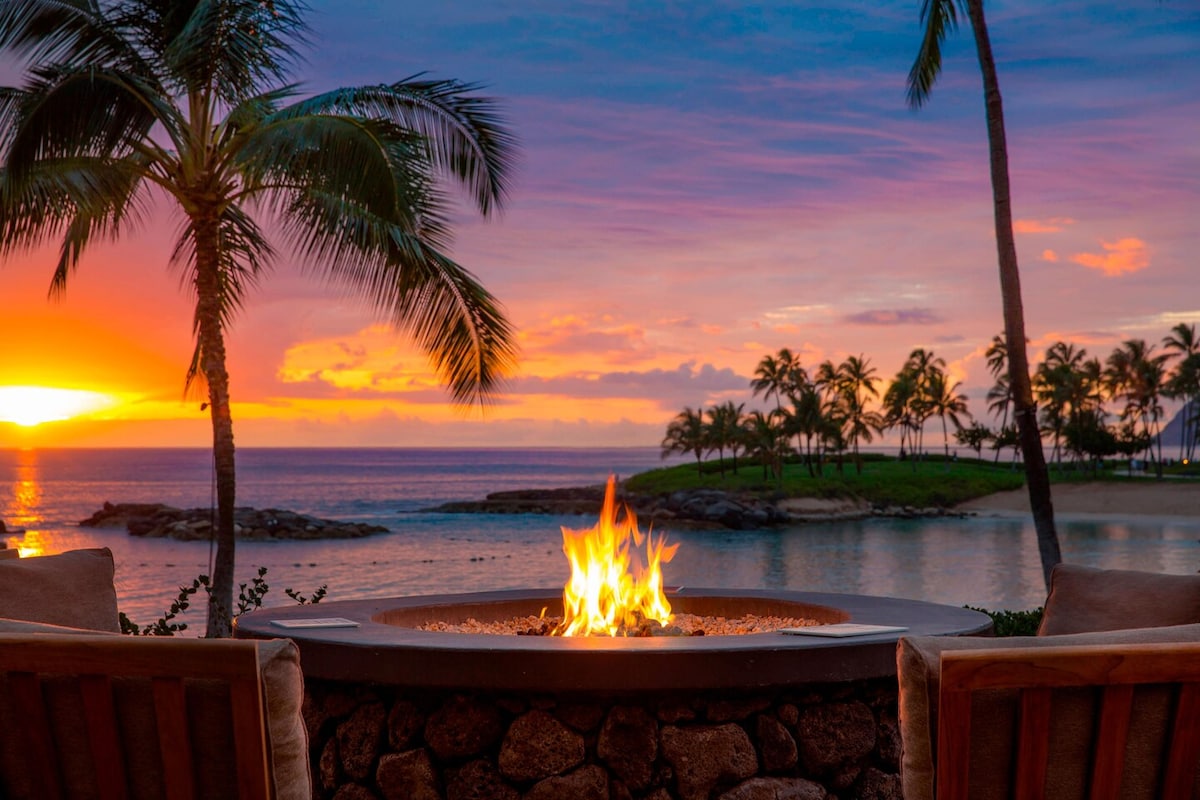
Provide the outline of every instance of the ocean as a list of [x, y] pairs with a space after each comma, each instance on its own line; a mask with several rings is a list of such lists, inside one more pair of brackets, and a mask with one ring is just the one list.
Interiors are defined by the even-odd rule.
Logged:
[[[561, 527], [589, 528], [595, 516], [445, 514], [428, 510], [444, 501], [480, 499], [496, 490], [602, 485], [610, 473], [625, 476], [663, 465], [657, 448], [428, 449], [245, 449], [238, 450], [238, 506], [285, 509], [326, 518], [384, 525], [391, 532], [355, 540], [238, 542], [236, 581], [248, 584], [266, 566], [267, 606], [290, 604], [285, 588], [308, 595], [325, 584], [328, 600], [465, 592], [524, 587], [561, 587], [570, 573], [561, 549]], [[696, 587], [785, 589], [862, 593], [991, 608], [1028, 609], [1042, 604], [1045, 594], [1032, 524], [1021, 517], [977, 517], [962, 519], [875, 519], [815, 523], [761, 531], [658, 531], [682, 546], [663, 572], [668, 584]], [[211, 544], [131, 537], [122, 529], [89, 529], [77, 525], [106, 502], [160, 502], [179, 507], [210, 507], [214, 500], [210, 451], [203, 449], [0, 449], [0, 521], [25, 532], [4, 534], [6, 544], [32, 556], [85, 547], [109, 547], [114, 553], [119, 606], [135, 623], [150, 624], [168, 608], [180, 588], [210, 570]], [[1140, 518], [1095, 520], [1059, 517], [1059, 531], [1065, 560], [1086, 564], [1184, 574], [1200, 569], [1200, 520]], [[202, 602], [180, 617], [194, 634], [203, 630]]]

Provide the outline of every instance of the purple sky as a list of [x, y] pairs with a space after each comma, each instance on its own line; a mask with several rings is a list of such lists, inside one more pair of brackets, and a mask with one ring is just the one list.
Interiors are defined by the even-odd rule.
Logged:
[[[982, 416], [989, 379], [981, 354], [1002, 327], [981, 85], [968, 26], [950, 36], [942, 77], [923, 111], [905, 107], [905, 79], [921, 36], [918, 2], [761, 3], [719, 2], [377, 2], [320, 0], [312, 5], [312, 48], [298, 76], [308, 91], [396, 80], [418, 72], [481, 83], [500, 100], [523, 151], [510, 202], [502, 216], [484, 223], [464, 214], [452, 254], [501, 298], [520, 333], [524, 359], [508, 390], [485, 415], [454, 413], [418, 357], [359, 308], [329, 299], [321, 285], [283, 269], [256, 295], [236, 322], [229, 349], [241, 444], [658, 444], [667, 421], [681, 408], [734, 399], [755, 407], [747, 385], [761, 356], [789, 346], [807, 366], [863, 353], [886, 380], [915, 346], [944, 358]], [[1070, 340], [1103, 358], [1125, 338], [1158, 342], [1177, 322], [1200, 323], [1200, 90], [1200, 7], [1195, 2], [1037, 3], [986, 3], [1006, 112], [1017, 237], [1032, 361], [1057, 339]], [[152, 280], [139, 279], [141, 325], [158, 325], [152, 357], [172, 367], [128, 388], [156, 411], [112, 422], [94, 443], [133, 439], [203, 446], [208, 438], [203, 418], [170, 416], [190, 351], [186, 300], [165, 268]], [[170, 224], [96, 256], [119, 272], [165, 261]], [[51, 266], [45, 257], [2, 276], [21, 304], [42, 304]], [[79, 319], [105, 290], [84, 266], [75, 298], [41, 313]], [[112, 314], [94, 324], [128, 328], [130, 321]], [[16, 382], [20, 371], [0, 367], [0, 384]]]

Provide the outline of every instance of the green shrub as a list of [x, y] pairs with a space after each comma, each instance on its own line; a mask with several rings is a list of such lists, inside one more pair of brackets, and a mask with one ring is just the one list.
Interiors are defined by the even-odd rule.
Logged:
[[[187, 623], [172, 621], [181, 613], [188, 609], [194, 596], [203, 588], [206, 594], [211, 591], [209, 575], [198, 575], [189, 586], [181, 586], [177, 597], [166, 612], [155, 622], [145, 626], [140, 626], [134, 622], [123, 612], [119, 612], [119, 622], [123, 635], [172, 636], [187, 629]], [[263, 599], [270, 590], [265, 578], [267, 567], [259, 567], [256, 577], [248, 584], [239, 584], [239, 595], [234, 615], [235, 617], [262, 607]], [[285, 588], [285, 594], [299, 604], [318, 604], [327, 594], [327, 585], [322, 585], [307, 597], [290, 588]]]
[[1041, 622], [1044, 610], [1042, 606], [1032, 610], [1020, 611], [1003, 610], [999, 611], [993, 611], [982, 608], [968, 606], [966, 608], [987, 614], [993, 620], [994, 635], [998, 637], [1021, 636], [1032, 636], [1036, 634]]

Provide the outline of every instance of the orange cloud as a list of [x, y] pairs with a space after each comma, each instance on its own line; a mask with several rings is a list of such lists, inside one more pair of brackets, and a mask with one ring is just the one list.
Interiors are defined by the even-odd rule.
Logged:
[[1059, 255], [1053, 250], [1047, 249], [1042, 252], [1042, 259], [1047, 262], [1053, 263], [1057, 263], [1060, 259]]
[[1063, 227], [1074, 224], [1074, 219], [1063, 217], [1056, 217], [1045, 220], [1017, 220], [1013, 222], [1014, 232], [1022, 234], [1029, 233], [1052, 233], [1061, 231]]
[[375, 325], [350, 335], [297, 343], [287, 350], [277, 372], [278, 379], [285, 384], [315, 383], [342, 390], [388, 393], [434, 390], [438, 383], [425, 361], [419, 357], [387, 326]]
[[1102, 254], [1082, 253], [1072, 256], [1071, 261], [1086, 267], [1100, 270], [1110, 278], [1139, 271], [1148, 267], [1150, 262], [1148, 246], [1140, 239], [1129, 237], [1115, 242], [1100, 242], [1106, 252]]

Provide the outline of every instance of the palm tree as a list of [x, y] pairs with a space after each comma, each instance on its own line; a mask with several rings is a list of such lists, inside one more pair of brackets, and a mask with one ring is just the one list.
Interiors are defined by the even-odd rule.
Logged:
[[945, 373], [939, 370], [931, 374], [927, 390], [930, 409], [932, 414], [940, 417], [943, 429], [945, 456], [947, 460], [947, 469], [950, 456], [948, 431], [946, 422], [948, 417], [958, 432], [963, 427], [960, 415], [970, 416], [967, 407], [967, 396], [958, 392], [961, 382], [950, 383]]
[[774, 411], [765, 414], [761, 411], [754, 410], [742, 421], [743, 433], [749, 457], [757, 458], [762, 466], [764, 480], [774, 476], [778, 486], [782, 487], [783, 469], [783, 460], [789, 449], [788, 444], [789, 437], [781, 421], [782, 412]]
[[755, 377], [751, 382], [754, 397], [761, 393], [768, 401], [773, 395], [776, 400], [776, 410], [782, 410], [782, 398], [792, 396], [803, 384], [807, 383], [807, 374], [796, 358], [788, 348], [781, 348], [775, 356], [765, 355], [756, 368]]
[[883, 404], [885, 425], [890, 428], [898, 427], [900, 431], [900, 455], [904, 457], [906, 439], [908, 443], [908, 452], [915, 457], [914, 446], [915, 417], [913, 413], [913, 402], [918, 390], [915, 376], [905, 369], [901, 369], [884, 393]]
[[806, 382], [792, 398], [792, 408], [779, 411], [784, 420], [783, 425], [789, 436], [793, 435], [797, 437], [798, 445], [797, 449], [803, 452], [805, 461], [810, 477], [816, 477], [816, 468], [813, 450], [813, 439], [817, 438], [823, 423], [823, 406], [821, 397], [816, 387]]
[[[1162, 451], [1159, 423], [1163, 410], [1161, 400], [1166, 381], [1166, 362], [1170, 357], [1165, 354], [1154, 355], [1154, 345], [1149, 345], [1141, 339], [1126, 341], [1112, 353], [1106, 363], [1104, 379], [1114, 398], [1124, 399], [1126, 404], [1121, 416], [1122, 420], [1141, 421], [1143, 431], [1151, 445], [1147, 448], [1155, 464], [1157, 477], [1162, 478]], [[1153, 449], [1153, 442], [1157, 442], [1157, 457]]]
[[663, 459], [673, 453], [692, 453], [696, 459], [698, 475], [702, 475], [702, 458], [707, 445], [707, 433], [702, 412], [689, 407], [678, 413], [668, 425], [665, 437], [661, 445]]
[[923, 454], [923, 444], [924, 424], [934, 413], [931, 389], [934, 380], [944, 372], [945, 360], [922, 348], [916, 348], [910, 354], [901, 370], [911, 375], [914, 382], [915, 390], [910, 400], [910, 406], [917, 440], [915, 446], [918, 454]]
[[[1007, 373], [1003, 373], [996, 376], [996, 381], [992, 388], [988, 390], [986, 397], [989, 411], [994, 415], [1001, 416], [1000, 426], [1001, 431], [1009, 426], [1009, 411], [1012, 401], [1012, 396]], [[998, 463], [1000, 448], [997, 447], [994, 462]], [[1014, 445], [1019, 445], [1019, 441], [1014, 441]]]
[[1180, 459], [1193, 458], [1195, 445], [1200, 436], [1200, 428], [1197, 424], [1197, 417], [1200, 413], [1200, 341], [1197, 337], [1195, 325], [1180, 323], [1173, 327], [1162, 343], [1165, 350], [1169, 352], [1170, 357], [1179, 359], [1168, 385], [1166, 395], [1183, 402], [1182, 420], [1183, 424], [1180, 442]]
[[736, 404], [731, 400], [716, 406], [705, 412], [708, 419], [706, 430], [709, 449], [718, 451], [718, 461], [722, 477], [725, 476], [723, 456], [727, 447], [731, 449], [733, 456], [733, 473], [737, 474], [737, 450], [741, 444], [743, 404]]
[[999, 83], [984, 14], [983, 0], [923, 0], [921, 15], [924, 31], [922, 43], [908, 78], [908, 100], [910, 107], [918, 108], [927, 101], [941, 69], [941, 49], [947, 30], [957, 28], [957, 8], [965, 11], [972, 26], [984, 89], [996, 237], [1006, 345], [1014, 408], [1025, 464], [1026, 478], [1045, 582], [1048, 588], [1051, 570], [1062, 558], [1055, 525], [1049, 478], [1040, 437], [1025, 345], [1026, 340], [1019, 271], [1012, 221], [1012, 209], [1004, 119]]
[[1052, 460], [1057, 463], [1061, 461], [1061, 440], [1063, 429], [1084, 405], [1086, 397], [1084, 375], [1081, 371], [1085, 362], [1086, 350], [1075, 348], [1074, 344], [1058, 341], [1048, 349], [1044, 359], [1038, 366], [1034, 374], [1033, 387], [1041, 408], [1042, 424], [1052, 435], [1054, 444]]
[[[985, 354], [989, 371], [996, 381], [985, 397], [989, 402], [989, 412], [1001, 414], [1000, 431], [1008, 426], [1009, 411], [1012, 403], [1012, 396], [1008, 374], [1008, 365], [1007, 346], [1003, 336], [995, 334]], [[1000, 448], [996, 446], [994, 463], [998, 463]]]
[[4, 168], [0, 181], [0, 254], [31, 250], [56, 239], [61, 244], [50, 293], [61, 293], [93, 241], [118, 237], [132, 229], [153, 201], [167, 199], [183, 220], [171, 260], [195, 298], [193, 329], [196, 340], [187, 382], [203, 380], [211, 416], [217, 501], [217, 549], [208, 608], [208, 636], [230, 634], [234, 561], [235, 456], [225, 338], [233, 317], [280, 256], [266, 230], [274, 232], [307, 270], [375, 309], [416, 340], [460, 403], [483, 402], [494, 393], [515, 355], [512, 331], [496, 301], [473, 276], [447, 256], [453, 213], [443, 182], [462, 187], [481, 215], [496, 211], [507, 193], [515, 142], [497, 117], [494, 101], [474, 95], [476, 87], [454, 81], [410, 80], [345, 88], [302, 99], [286, 80], [307, 31], [300, 0], [65, 0], [6, 0], [0, 7], [0, 52], [24, 60], [25, 84], [0, 92], [0, 139]]
[[[814, 431], [817, 447], [816, 463], [818, 474], [823, 475], [824, 454], [832, 449], [840, 451], [846, 443], [842, 430], [846, 417], [846, 411], [839, 393], [839, 372], [830, 359], [819, 364], [812, 382], [814, 390], [819, 402]], [[841, 463], [839, 456], [839, 471]]]
[[989, 371], [994, 378], [1007, 373], [1007, 364], [1008, 360], [1007, 351], [1007, 346], [1002, 336], [998, 335], [994, 335], [985, 353]]
[[873, 433], [882, 429], [883, 421], [877, 413], [866, 409], [867, 397], [878, 397], [876, 370], [870, 364], [870, 360], [861, 355], [850, 356], [837, 368], [836, 385], [845, 405], [846, 433], [855, 460], [856, 474], [862, 474], [862, 464], [859, 449], [859, 441], [872, 442]]

